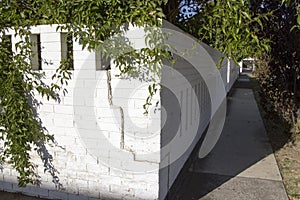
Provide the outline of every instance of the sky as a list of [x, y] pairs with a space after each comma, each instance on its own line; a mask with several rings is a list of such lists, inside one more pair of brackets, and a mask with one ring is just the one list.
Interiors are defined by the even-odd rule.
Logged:
[[182, 0], [179, 7], [180, 7], [180, 20], [185, 19], [191, 18], [192, 17], [196, 14], [198, 13], [196, 12], [199, 8], [199, 5], [195, 2], [192, 0]]

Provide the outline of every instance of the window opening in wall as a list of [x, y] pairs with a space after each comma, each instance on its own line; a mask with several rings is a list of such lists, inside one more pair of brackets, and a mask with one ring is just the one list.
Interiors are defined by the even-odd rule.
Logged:
[[96, 55], [96, 70], [107, 70], [111, 69], [111, 58], [104, 55], [101, 51], [101, 50], [98, 49], [95, 51]]
[[201, 85], [199, 82], [197, 89], [197, 101], [198, 99], [196, 107], [197, 105], [199, 107], [199, 111], [198, 116], [199, 114], [199, 120], [201, 120]]
[[198, 95], [198, 85], [197, 83], [194, 87], [194, 91], [195, 97], [194, 106], [195, 110], [194, 108], [193, 113], [194, 116], [193, 121], [196, 122], [197, 116], [197, 109]]
[[10, 51], [10, 55], [13, 55], [12, 46], [12, 36], [10, 35], [4, 35], [3, 37], [3, 41], [6, 48], [9, 53]]
[[194, 90], [194, 86], [192, 86], [191, 90], [191, 94], [190, 97], [191, 95], [190, 104], [190, 110], [191, 108], [190, 113], [190, 125], [193, 125], [193, 97], [194, 93], [193, 95]]
[[203, 114], [204, 113], [204, 109], [205, 105], [203, 104], [205, 104], [204, 97], [204, 86], [202, 81], [200, 84], [200, 97], [201, 111], [200, 113]]
[[70, 34], [65, 33], [61, 33], [61, 54], [62, 62], [66, 65], [66, 69], [69, 70], [74, 70], [74, 66], [73, 49], [73, 36]]
[[208, 94], [208, 90], [206, 88], [205, 86], [205, 90], [203, 91], [205, 91], [204, 96], [205, 94], [205, 112], [210, 108], [207, 106], [211, 106], [209, 104], [209, 99], [207, 98], [209, 98]]
[[180, 105], [181, 109], [180, 116], [180, 136], [182, 136], [182, 132], [183, 120], [183, 115], [182, 117], [183, 111], [183, 91], [180, 91]]
[[186, 124], [185, 129], [186, 131], [188, 128], [188, 116], [189, 112], [188, 114], [189, 107], [188, 103], [189, 101], [188, 96], [189, 98], [189, 90], [187, 87], [186, 92], [186, 121], [185, 126]]
[[206, 94], [206, 89], [204, 85], [203, 86], [203, 106], [204, 104], [203, 110], [204, 108], [203, 112], [205, 113], [207, 109], [207, 101], [206, 97], [207, 99]]
[[30, 36], [30, 40], [32, 44], [31, 49], [32, 53], [31, 60], [32, 69], [37, 70], [41, 70], [42, 68], [41, 51], [41, 45], [40, 38], [40, 34], [34, 34]]

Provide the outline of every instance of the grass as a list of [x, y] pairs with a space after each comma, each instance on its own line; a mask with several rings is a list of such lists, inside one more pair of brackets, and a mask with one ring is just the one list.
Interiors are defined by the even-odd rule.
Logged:
[[266, 130], [273, 148], [274, 152], [283, 180], [288, 196], [290, 200], [300, 200], [300, 136], [293, 136], [293, 141], [292, 143], [290, 131], [287, 125], [280, 119], [272, 116], [271, 120], [261, 105], [259, 93], [259, 86], [257, 81], [253, 75], [249, 75], [249, 77], [256, 100], [260, 110], [261, 115], [263, 119]]

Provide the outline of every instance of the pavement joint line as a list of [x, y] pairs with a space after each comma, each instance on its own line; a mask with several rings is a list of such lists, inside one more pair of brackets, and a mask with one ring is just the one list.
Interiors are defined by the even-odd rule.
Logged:
[[277, 180], [265, 178], [257, 178], [244, 176], [236, 175], [235, 176], [226, 174], [215, 173], [207, 172], [201, 172], [189, 171], [189, 173], [194, 173], [198, 174], [211, 175], [225, 177], [227, 177], [231, 179], [234, 178], [241, 178], [245, 179], [258, 180], [264, 180], [269, 181], [282, 183], [282, 180]]

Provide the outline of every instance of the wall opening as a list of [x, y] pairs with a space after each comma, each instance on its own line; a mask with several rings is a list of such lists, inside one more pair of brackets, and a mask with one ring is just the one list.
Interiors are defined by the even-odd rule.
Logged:
[[12, 36], [10, 35], [3, 35], [3, 40], [1, 41], [5, 43], [4, 44], [7, 50], [10, 54], [11, 55], [13, 55], [12, 42]]
[[61, 52], [62, 64], [65, 64], [67, 70], [74, 70], [74, 66], [73, 49], [73, 36], [70, 34], [65, 33], [61, 33]]
[[41, 70], [42, 68], [41, 50], [40, 34], [34, 34], [30, 36], [30, 40], [32, 44], [31, 48], [32, 54], [30, 61], [31, 61], [32, 69], [35, 70]]
[[95, 50], [96, 58], [96, 69], [97, 71], [102, 70], [107, 70], [111, 69], [111, 58], [105, 55], [100, 51], [102, 50], [97, 49]]

